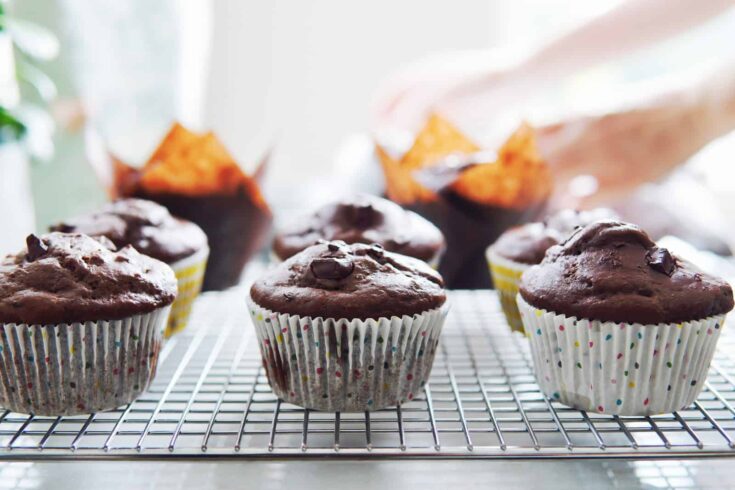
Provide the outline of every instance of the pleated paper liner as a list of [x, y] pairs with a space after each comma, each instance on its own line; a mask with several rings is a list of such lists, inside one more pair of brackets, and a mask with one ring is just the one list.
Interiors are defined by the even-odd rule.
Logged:
[[276, 313], [258, 306], [249, 297], [248, 302], [269, 382], [276, 396], [290, 403], [310, 409], [329, 411], [373, 411], [413, 399], [422, 389], [430, 374], [441, 331], [448, 309], [448, 305], [411, 316], [360, 320], [303, 317]]
[[564, 404], [577, 409], [622, 416], [641, 416], [672, 412], [686, 408], [693, 403], [703, 388], [716, 345], [724, 324], [725, 315], [680, 323], [649, 325], [594, 321], [574, 318], [532, 307], [519, 294], [517, 301], [530, 343], [537, 380], [544, 394]]
[[524, 271], [530, 267], [529, 265], [513, 261], [500, 256], [489, 247], [486, 252], [486, 256], [494, 286], [498, 296], [505, 317], [508, 324], [513, 331], [524, 332], [523, 324], [520, 315], [518, 307], [516, 303], [516, 295], [518, 294], [520, 278]]
[[171, 308], [171, 312], [164, 336], [167, 338], [183, 330], [186, 326], [188, 322], [194, 301], [198, 296], [201, 291], [203, 281], [206, 270], [206, 266], [209, 255], [209, 249], [206, 247], [191, 256], [171, 264], [171, 267], [176, 275], [178, 286], [178, 295]]
[[134, 316], [121, 320], [49, 325], [0, 324], [0, 405], [4, 408], [16, 412], [48, 416], [84, 414], [111, 409], [130, 403], [147, 388], [155, 373], [170, 306], [146, 314]]

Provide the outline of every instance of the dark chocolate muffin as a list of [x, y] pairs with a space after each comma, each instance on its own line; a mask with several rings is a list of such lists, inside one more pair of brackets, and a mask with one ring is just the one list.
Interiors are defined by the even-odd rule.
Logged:
[[334, 411], [360, 411], [375, 410], [413, 399], [429, 378], [447, 309], [443, 281], [438, 273], [421, 260], [385, 251], [380, 245], [348, 244], [340, 240], [313, 245], [276, 266], [252, 286], [248, 302], [267, 377], [275, 395], [291, 403], [311, 409]]
[[648, 324], [673, 323], [697, 320], [726, 313], [733, 308], [732, 288], [725, 281], [701, 272], [691, 264], [670, 254], [665, 248], [660, 248], [637, 226], [617, 221], [605, 220], [592, 223], [577, 231], [563, 243], [550, 248], [541, 264], [530, 268], [521, 276], [520, 295], [530, 306], [580, 318], [607, 321]]
[[704, 274], [693, 266], [658, 246], [637, 226], [618, 221], [606, 220], [592, 223], [576, 231], [563, 243], [550, 248], [541, 264], [532, 266], [522, 275], [517, 302], [531, 349], [537, 383], [547, 397], [577, 409], [622, 416], [643, 416], [687, 409], [703, 388], [727, 312], [733, 308], [732, 288], [723, 280]]
[[444, 239], [439, 229], [418, 214], [405, 210], [393, 202], [374, 196], [360, 194], [328, 205], [280, 230], [276, 235], [273, 249], [278, 258], [284, 260], [314, 244], [319, 240], [341, 240], [347, 243], [381, 244], [387, 251], [410, 256], [429, 262], [436, 261], [444, 247]]
[[148, 200], [130, 198], [119, 200], [106, 204], [93, 213], [72, 218], [51, 227], [51, 231], [70, 233], [81, 233], [91, 236], [104, 236], [110, 240], [119, 248], [131, 245], [141, 253], [170, 264], [190, 256], [207, 246], [207, 237], [199, 226], [191, 222], [173, 217], [165, 207]]
[[542, 222], [528, 224], [512, 228], [502, 234], [492, 247], [494, 253], [504, 258], [524, 264], [537, 264], [542, 261], [547, 249], [561, 242], [578, 227], [583, 226], [601, 219], [616, 219], [615, 213], [611, 210], [604, 208], [598, 208], [587, 211], [581, 211], [565, 209], [549, 216]]
[[276, 312], [315, 317], [364, 319], [418, 314], [441, 306], [446, 299], [441, 276], [423, 261], [387, 251], [380, 245], [346, 244], [340, 240], [311, 246], [277, 266], [252, 285], [251, 294], [253, 301], [262, 307]]
[[27, 237], [27, 249], [5, 258], [0, 264], [0, 323], [53, 324], [120, 319], [149, 312], [171, 304], [176, 297], [177, 285], [173, 271], [166, 264], [141, 254], [129, 246], [117, 251], [113, 243], [103, 237], [97, 239], [81, 234], [53, 233], [39, 236], [31, 235]]
[[268, 237], [272, 219], [270, 211], [254, 204], [253, 198], [242, 188], [233, 194], [214, 194], [190, 196], [171, 193], [149, 193], [143, 190], [137, 191], [134, 196], [154, 200], [171, 210], [178, 216], [197, 223], [205, 232], [209, 240], [210, 253], [202, 290], [221, 290], [238, 284], [245, 264], [264, 244]]

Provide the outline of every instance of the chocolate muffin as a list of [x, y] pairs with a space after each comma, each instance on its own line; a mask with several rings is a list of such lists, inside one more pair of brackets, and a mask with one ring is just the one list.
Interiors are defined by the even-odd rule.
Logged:
[[110, 409], [129, 402], [144, 390], [154, 375], [168, 313], [177, 291], [175, 276], [166, 264], [141, 254], [129, 246], [119, 250], [105, 237], [96, 239], [80, 234], [52, 233], [40, 236], [30, 235], [27, 239], [27, 248], [16, 255], [7, 256], [0, 264], [0, 344], [3, 354], [0, 364], [0, 405], [14, 411], [44, 415], [61, 415]]
[[499, 148], [483, 148], [439, 114], [433, 113], [427, 119], [423, 127], [416, 135], [410, 148], [400, 156], [376, 143], [376, 152], [384, 172], [387, 196], [392, 200], [428, 219], [440, 229], [446, 238], [446, 248], [438, 269], [450, 289], [475, 289], [493, 287], [485, 262], [485, 250], [509, 227], [536, 220], [543, 213], [551, 193], [553, 180], [550, 169], [537, 150], [534, 131], [530, 126], [524, 124], [517, 128]]
[[410, 256], [436, 265], [444, 246], [444, 239], [439, 229], [418, 214], [405, 210], [393, 202], [377, 197], [364, 194], [360, 194], [327, 205], [281, 229], [276, 235], [273, 248], [276, 256], [283, 261], [320, 240], [341, 240], [349, 244], [355, 243], [380, 244], [388, 251]]
[[520, 293], [524, 300], [537, 308], [564, 313], [568, 316], [604, 321], [649, 324], [674, 323], [702, 319], [727, 313], [733, 308], [732, 288], [724, 280], [704, 274], [689, 263], [673, 256], [664, 248], [657, 247], [644, 231], [634, 225], [610, 220], [595, 222], [578, 231], [562, 244], [551, 248], [542, 264], [525, 272], [520, 285]]
[[441, 276], [421, 260], [385, 251], [381, 245], [347, 244], [339, 240], [313, 245], [280, 264], [254, 283], [251, 289], [249, 303], [269, 381], [276, 395], [287, 401], [308, 408], [337, 411], [375, 410], [413, 398], [428, 378], [446, 311], [446, 297]]
[[150, 200], [163, 205], [176, 216], [197, 223], [206, 234], [210, 250], [203, 285], [203, 290], [220, 290], [236, 285], [248, 260], [264, 245], [269, 236], [272, 214], [255, 179], [261, 175], [268, 158], [267, 154], [259, 164], [254, 176], [248, 176], [214, 133], [210, 131], [199, 133], [191, 131], [180, 124], [175, 123], [145, 164], [141, 167], [134, 167], [115, 159], [113, 192], [116, 197], [132, 197]]
[[166, 332], [166, 337], [182, 330], [187, 324], [193, 303], [201, 289], [209, 253], [207, 237], [200, 227], [189, 221], [173, 217], [165, 207], [148, 200], [130, 198], [119, 200], [106, 204], [94, 212], [69, 219], [51, 227], [52, 231], [83, 233], [92, 236], [103, 236], [110, 239], [119, 249], [129, 245], [141, 253], [169, 264], [176, 275], [178, 282], [179, 295], [172, 307]]
[[188, 257], [207, 247], [207, 238], [201, 228], [192, 222], [173, 217], [165, 207], [148, 200], [130, 198], [107, 203], [95, 212], [71, 218], [51, 227], [51, 231], [70, 233], [81, 233], [91, 236], [104, 236], [110, 240], [119, 248], [131, 245], [139, 252], [166, 263], [171, 264]]
[[549, 216], [542, 222], [532, 223], [512, 228], [503, 233], [492, 246], [494, 253], [506, 259], [523, 264], [531, 265], [541, 263], [548, 248], [559, 243], [568, 237], [577, 227], [584, 226], [592, 222], [603, 219], [616, 219], [615, 212], [606, 208], [598, 208], [593, 210], [583, 211], [568, 209], [561, 210]]
[[503, 233], [496, 242], [487, 249], [486, 256], [495, 288], [507, 321], [512, 330], [524, 332], [516, 301], [519, 280], [523, 272], [530, 266], [541, 262], [548, 248], [561, 242], [578, 227], [599, 219], [611, 218], [615, 215], [610, 209], [599, 208], [588, 211], [562, 210], [549, 216], [542, 222], [532, 223], [512, 228]]
[[238, 284], [244, 267], [250, 258], [262, 248], [269, 235], [272, 218], [269, 210], [256, 203], [250, 193], [244, 188], [230, 194], [189, 195], [170, 193], [152, 193], [142, 189], [136, 191], [133, 195], [140, 198], [153, 200], [173, 211], [176, 215], [196, 223], [203, 229], [208, 238], [211, 249], [202, 290], [221, 290]]
[[529, 268], [522, 276], [518, 303], [526, 333], [530, 338], [538, 382], [547, 395], [575, 408], [624, 415], [643, 415], [673, 411], [687, 407], [701, 391], [726, 314], [733, 308], [732, 288], [723, 280], [703, 273], [690, 264], [659, 247], [637, 226], [617, 221], [604, 220], [592, 223], [578, 230], [562, 243], [550, 248], [541, 264]]

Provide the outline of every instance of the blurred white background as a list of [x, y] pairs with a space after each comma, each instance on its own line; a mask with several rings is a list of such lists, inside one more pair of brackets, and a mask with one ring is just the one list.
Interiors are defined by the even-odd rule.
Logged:
[[[268, 198], [277, 205], [292, 206], [305, 200], [323, 199], [360, 178], [362, 183], [380, 176], [355, 167], [364, 164], [350, 150], [364, 150], [371, 97], [386, 77], [408, 63], [437, 52], [492, 49], [522, 53], [539, 45], [545, 38], [618, 4], [611, 0], [493, 1], [375, 1], [364, 3], [317, 0], [309, 2], [220, 0], [98, 1], [66, 0], [22, 0], [13, 5], [18, 15], [40, 21], [61, 35], [62, 55], [49, 69], [60, 86], [61, 104], [80, 99], [88, 116], [117, 150], [142, 162], [174, 118], [216, 132], [246, 168], [266, 145], [275, 142], [276, 150], [266, 187]], [[488, 114], [489, 121], [542, 120], [562, 108], [582, 111], [623, 97], [619, 85], [693, 72], [735, 55], [735, 12], [731, 12], [685, 35], [613, 65], [598, 66], [571, 76], [561, 84], [540, 84], [523, 105], [502, 114]], [[39, 226], [92, 205], [103, 197], [83, 160], [80, 128], [71, 124], [58, 128], [56, 160], [33, 171]], [[717, 196], [725, 196], [721, 206], [732, 212], [732, 168], [722, 156], [731, 154], [733, 144], [720, 143], [697, 165]]]

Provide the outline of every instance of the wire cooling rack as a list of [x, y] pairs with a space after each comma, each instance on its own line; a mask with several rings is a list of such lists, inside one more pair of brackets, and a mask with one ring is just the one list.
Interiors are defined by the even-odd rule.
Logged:
[[0, 411], [0, 458], [49, 459], [218, 457], [305, 458], [311, 457], [524, 458], [629, 457], [638, 458], [735, 456], [735, 335], [723, 334], [704, 391], [694, 405], [678, 413], [648, 417], [616, 417], [572, 410], [543, 397], [535, 381], [526, 338], [507, 329], [492, 291], [456, 291], [451, 293], [452, 309], [443, 332], [432, 375], [424, 394], [401, 406], [370, 413], [327, 413], [307, 411], [276, 399], [270, 391], [247, 314], [242, 289], [204, 295], [197, 302], [189, 328], [166, 344], [157, 376], [150, 389], [135, 402], [117, 410], [85, 416], [39, 417]]

